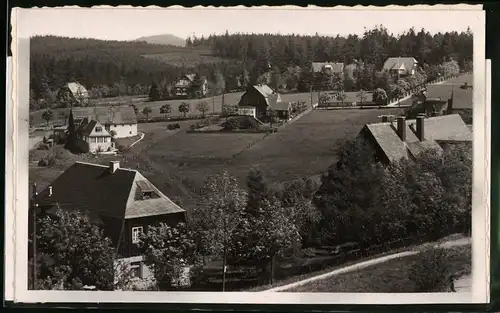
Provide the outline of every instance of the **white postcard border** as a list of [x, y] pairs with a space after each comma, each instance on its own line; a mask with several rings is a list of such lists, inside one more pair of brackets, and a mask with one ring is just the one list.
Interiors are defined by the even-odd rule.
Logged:
[[[116, 292], [52, 291], [27, 291], [27, 267], [14, 264], [27, 264], [27, 252], [28, 188], [28, 146], [16, 143], [28, 141], [28, 122], [29, 112], [28, 105], [18, 105], [29, 102], [29, 92], [17, 92], [17, 90], [29, 90], [29, 40], [17, 38], [16, 26], [23, 9], [14, 9], [12, 16], [13, 36], [13, 89], [14, 109], [12, 113], [14, 123], [12, 131], [14, 157], [7, 159], [7, 170], [12, 164], [13, 172], [13, 195], [15, 200], [14, 209], [6, 210], [6, 221], [15, 221], [15, 225], [6, 224], [6, 238], [15, 238], [15, 261], [10, 269], [6, 263], [6, 270], [15, 273], [15, 281], [9, 283], [14, 286], [14, 292], [7, 293], [15, 302], [38, 303], [52, 302], [69, 303], [176, 303], [237, 304], [241, 303], [256, 304], [416, 304], [439, 303], [485, 303], [489, 301], [489, 232], [489, 196], [490, 158], [489, 109], [486, 105], [486, 91], [477, 86], [486, 86], [485, 37], [485, 20], [484, 11], [478, 11], [476, 6], [472, 6], [475, 16], [468, 21], [474, 36], [474, 126], [473, 217], [472, 239], [473, 243], [473, 285], [471, 294], [451, 293], [390, 294], [358, 293], [299, 293], [225, 292]], [[440, 9], [451, 10], [449, 5]], [[11, 288], [8, 281], [5, 289]], [[367, 9], [367, 6], [356, 9]]]

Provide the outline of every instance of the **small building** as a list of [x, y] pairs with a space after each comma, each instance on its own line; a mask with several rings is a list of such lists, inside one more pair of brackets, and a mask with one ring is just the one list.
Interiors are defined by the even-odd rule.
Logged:
[[174, 85], [174, 91], [173, 89], [174, 96], [181, 98], [188, 98], [193, 97], [202, 98], [207, 95], [207, 88], [208, 82], [206, 78], [202, 76], [199, 77], [199, 81], [197, 82], [197, 74], [186, 74], [181, 77]]
[[89, 120], [95, 120], [105, 127], [108, 132], [114, 134], [114, 138], [123, 138], [137, 136], [138, 133], [137, 128], [137, 117], [132, 106], [114, 106], [110, 107], [88, 107], [82, 108], [78, 107], [72, 108], [75, 124], [76, 126], [86, 118]]
[[256, 108], [252, 106], [241, 106], [239, 107], [238, 108], [238, 115], [247, 116], [251, 116], [255, 118], [256, 118]]
[[269, 106], [272, 106], [278, 102], [281, 102], [281, 96], [277, 93], [273, 91], [270, 87], [266, 85], [261, 84], [249, 87], [246, 92], [242, 95], [238, 104], [238, 108], [254, 107], [255, 109], [256, 118], [260, 118], [266, 116], [268, 111]]
[[418, 116], [416, 119], [408, 120], [404, 117], [399, 117], [389, 120], [386, 116], [382, 116], [382, 122], [369, 124], [365, 125], [357, 137], [360, 140], [364, 140], [372, 146], [375, 152], [375, 160], [387, 164], [405, 158], [414, 158], [423, 151], [432, 149], [439, 153], [442, 152], [450, 145], [459, 143], [472, 145], [472, 133], [467, 125], [458, 114], [447, 115], [432, 117]]
[[314, 73], [324, 73], [335, 74], [339, 74], [344, 72], [344, 63], [324, 62], [313, 62], [312, 64], [312, 68]]
[[292, 107], [291, 103], [287, 102], [277, 102], [270, 106], [268, 110], [273, 111], [274, 116], [280, 119], [287, 120], [291, 119]]
[[394, 75], [405, 76], [415, 75], [418, 65], [418, 63], [416, 59], [412, 57], [389, 57], [385, 62], [383, 66], [383, 70], [387, 71]]
[[117, 248], [118, 260], [127, 263], [135, 276], [132, 283], [140, 288], [146, 288], [145, 284], [154, 280], [153, 273], [144, 263], [136, 245], [139, 239], [140, 234], [146, 232], [150, 226], [156, 226], [163, 223], [173, 226], [186, 221], [186, 212], [166, 196], [138, 171], [130, 169], [120, 168], [119, 161], [112, 161], [108, 166], [81, 162], [76, 162], [37, 195], [36, 200], [42, 214], [52, 214], [57, 207], [63, 210], [78, 210], [88, 215], [91, 220], [102, 228], [105, 236], [111, 239], [113, 246]]
[[88, 147], [88, 151], [92, 153], [99, 152], [111, 151], [114, 147], [114, 143], [112, 141], [112, 137], [102, 124], [95, 120], [88, 120], [86, 117], [79, 125], [76, 131], [76, 139], [84, 141], [87, 147]]
[[89, 101], [89, 95], [88, 91], [84, 86], [77, 82], [70, 82], [60, 88], [57, 94], [56, 101], [60, 103], [64, 103], [70, 106], [75, 105], [80, 106], [84, 106], [88, 105]]

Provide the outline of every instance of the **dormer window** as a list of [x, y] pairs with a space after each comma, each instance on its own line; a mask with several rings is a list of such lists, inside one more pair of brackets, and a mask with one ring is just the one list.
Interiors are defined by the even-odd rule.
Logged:
[[155, 190], [149, 182], [145, 181], [137, 181], [138, 191], [137, 189], [136, 198], [138, 200], [143, 200], [159, 198], [159, 196], [156, 192]]

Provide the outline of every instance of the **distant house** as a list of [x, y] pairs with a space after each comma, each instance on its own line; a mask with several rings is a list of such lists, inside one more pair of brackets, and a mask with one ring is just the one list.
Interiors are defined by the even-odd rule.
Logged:
[[255, 85], [248, 88], [246, 92], [242, 95], [238, 105], [239, 108], [254, 107], [256, 117], [259, 118], [267, 115], [268, 109], [276, 105], [276, 103], [281, 102], [281, 96], [277, 93], [272, 90], [269, 86], [260, 84], [262, 85]]
[[427, 118], [428, 117], [420, 116], [413, 120], [407, 120], [403, 117], [392, 118], [387, 116], [382, 116], [382, 122], [369, 124], [365, 125], [359, 134], [357, 138], [364, 140], [374, 148], [376, 161], [379, 161], [385, 164], [405, 158], [413, 158], [425, 150], [433, 149], [439, 153], [448, 147], [453, 144], [460, 143], [472, 144], [472, 134], [470, 129], [458, 114], [447, 115]]
[[105, 236], [111, 239], [120, 259], [129, 264], [135, 277], [134, 281], [139, 285], [152, 278], [152, 271], [145, 265], [136, 247], [140, 234], [147, 231], [149, 226], [155, 226], [162, 222], [174, 226], [178, 223], [186, 221], [185, 211], [166, 196], [138, 171], [130, 169], [120, 168], [119, 162], [111, 161], [109, 166], [79, 162], [72, 165], [46, 188], [37, 195], [36, 200], [42, 214], [52, 214], [57, 207], [64, 210], [79, 210], [85, 213], [93, 222], [102, 227]]
[[114, 106], [112, 107], [88, 107], [82, 108], [78, 107], [72, 108], [75, 124], [76, 126], [85, 119], [98, 121], [110, 134], [113, 130], [115, 134], [114, 138], [123, 138], [135, 136], [137, 135], [137, 117], [132, 106]]
[[320, 72], [332, 74], [337, 73], [337, 74], [342, 73], [343, 73], [344, 69], [344, 63], [321, 62], [320, 62], [313, 62], [312, 64], [312, 68], [314, 73], [322, 73]]
[[88, 148], [89, 152], [99, 152], [110, 151], [114, 146], [111, 135], [98, 121], [94, 120], [88, 120], [86, 117], [78, 126], [76, 130], [76, 135], [77, 139], [81, 140], [85, 143]]
[[415, 113], [424, 113], [428, 116], [437, 115], [442, 115], [460, 113], [468, 110], [472, 110], [473, 94], [471, 90], [456, 88], [446, 85], [429, 85], [422, 93], [415, 95], [414, 109]]
[[207, 88], [208, 82], [206, 78], [202, 76], [199, 79], [199, 86], [196, 85], [196, 74], [188, 74], [183, 76], [175, 83], [173, 91], [174, 95], [181, 98], [196, 97], [201, 98], [207, 96]]
[[274, 116], [275, 116], [281, 119], [287, 120], [291, 119], [292, 107], [291, 103], [287, 102], [276, 102], [270, 106], [268, 110], [269, 110], [273, 111]]
[[416, 59], [412, 57], [389, 57], [385, 62], [383, 66], [383, 70], [387, 71], [394, 75], [406, 76], [413, 75], [417, 72], [418, 63]]
[[66, 104], [71, 105], [75, 105], [84, 106], [88, 104], [89, 100], [89, 94], [87, 90], [84, 86], [77, 82], [70, 82], [65, 85], [59, 89], [57, 96], [57, 102]]

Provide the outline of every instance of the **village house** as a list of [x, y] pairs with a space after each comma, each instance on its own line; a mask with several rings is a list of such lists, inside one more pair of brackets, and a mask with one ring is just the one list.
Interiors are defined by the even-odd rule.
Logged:
[[407, 76], [414, 75], [416, 72], [418, 67], [418, 63], [416, 59], [412, 57], [389, 57], [385, 62], [383, 66], [383, 70], [387, 71], [395, 76]]
[[280, 94], [273, 91], [270, 87], [266, 85], [261, 84], [249, 87], [246, 92], [242, 95], [238, 104], [238, 112], [251, 112], [248, 110], [250, 107], [255, 108], [255, 112], [251, 111], [252, 115], [257, 118], [261, 118], [266, 116], [270, 108], [276, 108], [280, 110], [281, 106], [276, 103], [282, 103]]
[[472, 133], [470, 129], [458, 114], [452, 114], [427, 118], [423, 115], [418, 116], [416, 119], [408, 120], [404, 117], [381, 116], [382, 122], [369, 124], [365, 125], [357, 137], [358, 140], [364, 140], [374, 148], [375, 154], [375, 160], [387, 164], [405, 158], [414, 158], [424, 151], [432, 149], [438, 153], [441, 153], [451, 145], [458, 143], [472, 145]]
[[114, 106], [112, 107], [88, 107], [84, 108], [76, 107], [72, 109], [75, 125], [79, 125], [86, 117], [89, 121], [94, 120], [103, 125], [106, 131], [115, 138], [123, 138], [137, 136], [137, 117], [132, 106]]
[[274, 116], [280, 119], [285, 120], [290, 120], [292, 111], [292, 107], [291, 103], [287, 102], [277, 102], [270, 106], [269, 107], [268, 111], [268, 115], [270, 114], [270, 110]]
[[110, 151], [114, 148], [114, 142], [112, 142], [112, 137], [102, 124], [95, 120], [88, 120], [88, 118], [84, 118], [84, 120], [80, 123], [76, 129], [76, 138], [85, 142], [88, 151], [92, 153]]
[[89, 94], [87, 90], [84, 86], [77, 82], [70, 82], [60, 88], [57, 94], [56, 100], [58, 103], [65, 104], [68, 106], [76, 105], [81, 106], [86, 106], [89, 102]]
[[199, 86], [197, 86], [196, 78], [196, 74], [188, 74], [181, 77], [174, 85], [173, 96], [181, 98], [195, 98], [193, 97], [202, 98], [207, 95], [207, 88], [208, 82], [206, 78], [202, 76], [200, 77]]
[[320, 72], [332, 74], [338, 74], [343, 73], [344, 69], [344, 63], [323, 62], [313, 62], [312, 64], [312, 68], [314, 73], [320, 73]]
[[133, 276], [133, 284], [141, 289], [146, 287], [154, 281], [153, 271], [145, 265], [136, 245], [138, 243], [140, 234], [147, 232], [149, 226], [156, 226], [163, 223], [173, 226], [186, 221], [186, 212], [166, 196], [138, 171], [130, 169], [121, 168], [118, 161], [111, 161], [109, 166], [80, 162], [76, 162], [37, 195], [36, 200], [41, 214], [53, 214], [56, 207], [65, 210], [78, 210], [85, 213], [91, 220], [102, 228], [105, 236], [111, 239], [119, 257], [117, 261], [121, 261], [129, 265]]
[[471, 90], [456, 88], [452, 86], [442, 85], [428, 85], [424, 91], [414, 96], [414, 111], [417, 113], [424, 113], [428, 116], [433, 116], [451, 114], [460, 113], [468, 110], [472, 110], [473, 94]]

